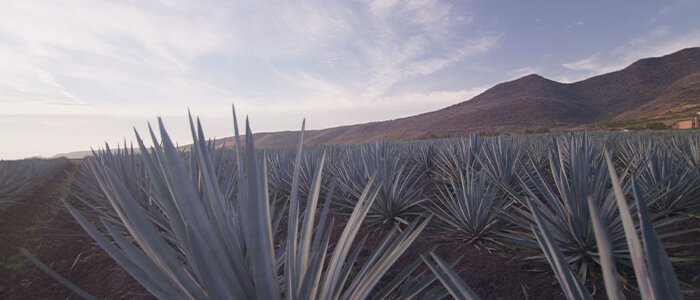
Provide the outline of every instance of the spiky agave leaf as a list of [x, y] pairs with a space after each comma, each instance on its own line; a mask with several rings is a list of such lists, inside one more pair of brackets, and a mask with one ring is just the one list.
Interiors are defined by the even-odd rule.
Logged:
[[632, 188], [637, 207], [644, 249], [640, 242], [639, 237], [622, 188], [609, 155], [606, 153], [605, 157], [613, 186], [617, 203], [620, 208], [620, 215], [624, 226], [625, 234], [630, 251], [640, 293], [643, 299], [683, 299], [679, 284], [664, 248], [654, 228], [644, 200], [633, 179]]
[[433, 253], [431, 251], [430, 256], [436, 261], [437, 265], [433, 265], [427, 256], [428, 255], [422, 255], [421, 257], [426, 264], [438, 278], [448, 291], [453, 298], [458, 299], [476, 300], [480, 299], [476, 293], [452, 270], [450, 265]]
[[30, 253], [24, 248], [20, 248], [20, 252], [28, 258], [41, 269], [48, 274], [56, 279], [61, 283], [85, 299], [90, 300], [96, 300], [98, 299], [76, 286], [66, 279], [59, 274], [54, 271], [39, 260]]

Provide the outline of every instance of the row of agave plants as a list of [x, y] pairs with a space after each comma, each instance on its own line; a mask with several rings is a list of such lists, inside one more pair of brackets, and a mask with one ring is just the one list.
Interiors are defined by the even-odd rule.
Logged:
[[[178, 151], [159, 121], [160, 141], [151, 129], [150, 134], [154, 147], [146, 148], [137, 132], [138, 148], [97, 151], [83, 162], [74, 179], [73, 193], [82, 203], [80, 210], [66, 203], [69, 210], [101, 247], [157, 297], [169, 299], [276, 299], [280, 298], [327, 299], [402, 298], [406, 297], [441, 298], [449, 294], [459, 299], [476, 297], [441, 258], [428, 253], [405, 269], [389, 283], [378, 286], [380, 279], [427, 225], [438, 227], [448, 236], [479, 247], [520, 247], [531, 249], [532, 259], [550, 263], [569, 299], [591, 298], [583, 284], [591, 271], [603, 271], [609, 298], [620, 295], [617, 274], [635, 271], [641, 296], [647, 299], [682, 296], [668, 259], [657, 253], [666, 253], [659, 238], [684, 233], [674, 226], [698, 214], [700, 199], [700, 136], [692, 133], [678, 134], [623, 133], [613, 134], [575, 133], [486, 138], [476, 135], [458, 139], [392, 143], [385, 141], [362, 145], [256, 150], [252, 138], [241, 144], [235, 114], [236, 151], [224, 150], [213, 141], [207, 141], [198, 120], [190, 122], [194, 144], [189, 152]], [[393, 228], [367, 261], [356, 267], [365, 239], [357, 240], [361, 227], [367, 223]], [[331, 229], [338, 215], [345, 221], [341, 238], [331, 241]], [[410, 277], [423, 261], [434, 273]], [[441, 281], [443, 288], [433, 289], [435, 280]], [[253, 136], [246, 123], [246, 136]], [[636, 224], [630, 216], [639, 216]]]
[[58, 171], [66, 168], [71, 162], [65, 158], [45, 159], [33, 158], [28, 159], [9, 161], [0, 161], [0, 211], [4, 210], [11, 206], [20, 202], [23, 198], [34, 190], [39, 185]]

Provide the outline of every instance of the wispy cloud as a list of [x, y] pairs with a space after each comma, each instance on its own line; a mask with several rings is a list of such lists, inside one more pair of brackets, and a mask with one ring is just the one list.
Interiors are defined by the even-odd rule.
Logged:
[[[626, 44], [620, 45], [608, 52], [600, 52], [585, 58], [573, 62], [561, 64], [565, 68], [576, 71], [581, 71], [577, 76], [567, 78], [570, 80], [577, 80], [621, 69], [640, 59], [650, 57], [656, 57], [672, 53], [681, 49], [691, 47], [696, 47], [700, 45], [700, 30], [691, 31], [685, 34], [677, 35], [671, 34], [672, 29], [667, 26], [656, 26], [645, 34], [630, 38]], [[557, 78], [560, 80], [568, 80], [564, 78]]]
[[572, 28], [576, 26], [585, 26], [585, 23], [582, 21], [572, 21], [574, 22], [570, 22], [567, 26], [567, 28]]
[[377, 33], [370, 39], [365, 40], [360, 43], [361, 54], [365, 57], [370, 80], [364, 96], [372, 98], [384, 96], [399, 81], [419, 76], [427, 76], [437, 71], [454, 65], [467, 57], [488, 52], [498, 47], [501, 35], [488, 33], [468, 34], [473, 18], [466, 18], [458, 11], [454, 11], [451, 5], [435, 1], [406, 1], [400, 5], [391, 1], [384, 3], [370, 2], [371, 22], [374, 26], [373, 31]]
[[[0, 7], [0, 47], [4, 67], [0, 69], [0, 103], [3, 113], [18, 114], [106, 113], [113, 114], [130, 114], [144, 110], [124, 107], [149, 101], [164, 102], [168, 91], [179, 90], [183, 95], [182, 86], [159, 84], [175, 77], [187, 77], [191, 71], [192, 61], [202, 55], [222, 48], [225, 41], [224, 26], [207, 18], [198, 18], [197, 13], [156, 2], [144, 2], [139, 5], [127, 2], [81, 1], [63, 1], [3, 2]], [[70, 108], [56, 109], [54, 103], [81, 104], [81, 108]], [[194, 15], [189, 18], [183, 18], [185, 13]], [[154, 88], [162, 88], [159, 92], [154, 93]], [[150, 90], [152, 99], [145, 96]]]
[[603, 62], [601, 57], [601, 53], [597, 53], [591, 56], [574, 62], [562, 64], [565, 68], [577, 71], [584, 71], [588, 72], [592, 74], [600, 74], [610, 72], [619, 69], [617, 62], [613, 64]]
[[[134, 105], [152, 113], [172, 113], [205, 96], [207, 103], [233, 100], [264, 105], [281, 101], [262, 97], [325, 97], [326, 101], [350, 101], [400, 95], [403, 91], [391, 91], [392, 87], [404, 80], [426, 76], [459, 63], [467, 57], [487, 52], [498, 47], [500, 36], [468, 29], [473, 19], [448, 3], [430, 0], [391, 1], [355, 3], [345, 2], [280, 2], [273, 5], [249, 1], [231, 3], [223, 1], [205, 5], [189, 1], [147, 1], [138, 3], [71, 0], [59, 3], [51, 1], [0, 3], [0, 40], [8, 42], [0, 44], [0, 50], [9, 67], [0, 69], [0, 84], [6, 91], [0, 95], [4, 113], [68, 113], [41, 105], [48, 103], [85, 103], [78, 113], [130, 114]], [[249, 85], [245, 78], [254, 73], [266, 87]], [[229, 70], [219, 71], [219, 77], [206, 78], [213, 69], [221, 68], [215, 64], [232, 66]], [[251, 90], [258, 90], [252, 98]]]
[[674, 2], [664, 5], [649, 22], [649, 23], [653, 24], [673, 15], [684, 9], [688, 9], [689, 6], [691, 6], [691, 9], [694, 10], [693, 5], [697, 5], [697, 0], [677, 0]]
[[659, 26], [650, 31], [647, 35], [633, 38], [628, 45], [623, 45], [614, 49], [613, 54], [618, 56], [622, 61], [631, 63], [635, 60], [646, 57], [660, 56], [674, 52], [684, 48], [695, 47], [700, 46], [700, 30], [691, 31], [684, 34], [669, 35], [672, 29], [664, 26]]

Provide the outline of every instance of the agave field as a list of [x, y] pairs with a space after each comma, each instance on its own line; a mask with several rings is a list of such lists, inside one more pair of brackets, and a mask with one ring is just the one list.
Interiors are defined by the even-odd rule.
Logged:
[[[393, 299], [489, 298], [482, 290], [473, 291], [464, 279], [459, 256], [470, 248], [490, 253], [506, 253], [528, 268], [538, 269], [560, 283], [552, 297], [576, 299], [639, 297], [646, 299], [675, 299], [700, 297], [697, 278], [679, 280], [667, 252], [694, 243], [670, 243], [680, 236], [698, 236], [700, 205], [700, 132], [588, 133], [584, 132], [488, 137], [472, 135], [454, 139], [395, 142], [382, 141], [360, 145], [303, 146], [303, 129], [298, 148], [256, 150], [252, 137], [242, 143], [234, 112], [235, 145], [215, 147], [215, 141], [208, 140], [198, 120], [190, 120], [193, 142], [190, 152], [181, 151], [172, 143], [162, 122], [147, 134], [154, 147], [147, 147], [137, 132], [138, 147], [99, 150], [83, 161], [72, 178], [72, 202], [64, 201], [65, 207], [95, 243], [155, 297], [163, 299]], [[428, 250], [406, 261], [405, 253], [421, 249], [417, 242], [455, 245], [449, 252]], [[92, 297], [25, 251], [38, 265], [85, 298]], [[697, 252], [682, 259], [698, 262]], [[253, 136], [247, 123], [245, 137]]]
[[13, 161], [0, 161], [0, 211], [21, 202], [22, 198], [34, 191], [38, 185], [42, 184], [47, 178], [53, 176], [57, 171], [62, 169], [71, 163], [67, 158], [46, 159], [41, 159], [35, 158], [29, 159]]

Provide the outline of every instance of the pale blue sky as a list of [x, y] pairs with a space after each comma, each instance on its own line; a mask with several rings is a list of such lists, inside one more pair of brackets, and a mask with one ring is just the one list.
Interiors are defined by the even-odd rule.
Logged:
[[233, 135], [231, 105], [235, 103], [240, 118], [249, 115], [255, 132], [299, 129], [303, 117], [311, 129], [397, 118], [433, 110], [467, 100], [495, 84], [533, 73], [566, 83], [623, 68], [638, 59], [668, 54], [684, 48], [700, 46], [700, 1], [398, 1], [219, 1], [155, 0], [135, 1], [40, 0], [32, 1], [7, 0], [0, 2], [0, 159], [11, 159], [95, 148], [133, 140], [133, 126], [145, 135], [146, 123], [162, 115], [171, 134], [181, 145], [191, 142], [186, 117], [188, 108], [202, 119], [207, 134], [215, 138]]

